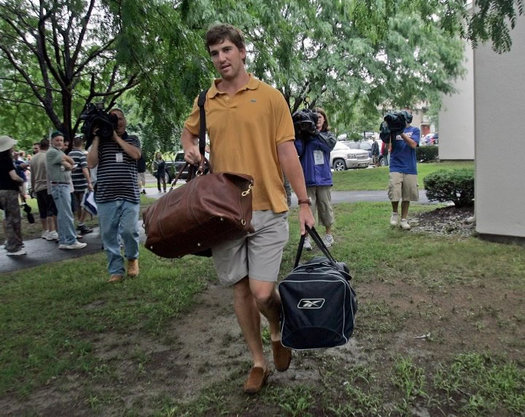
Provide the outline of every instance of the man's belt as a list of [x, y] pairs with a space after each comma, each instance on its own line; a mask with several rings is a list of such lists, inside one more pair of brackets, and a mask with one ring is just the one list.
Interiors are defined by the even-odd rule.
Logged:
[[71, 183], [69, 182], [55, 182], [51, 181], [51, 184], [54, 185], [68, 185]]

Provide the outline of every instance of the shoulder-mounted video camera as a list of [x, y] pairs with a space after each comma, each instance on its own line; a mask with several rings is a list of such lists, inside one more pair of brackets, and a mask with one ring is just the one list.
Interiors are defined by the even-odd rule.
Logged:
[[380, 124], [380, 137], [382, 141], [386, 143], [390, 143], [392, 138], [402, 133], [406, 127], [407, 124], [412, 122], [412, 115], [406, 110], [395, 112], [391, 112], [387, 113], [384, 117], [384, 121]]
[[300, 139], [309, 140], [311, 136], [317, 134], [317, 125], [318, 117], [317, 113], [312, 110], [308, 109], [303, 109], [296, 112], [292, 115], [296, 139]]
[[103, 103], [88, 103], [79, 118], [84, 121], [84, 123], [81, 130], [86, 141], [86, 150], [90, 147], [94, 137], [94, 131], [97, 130], [97, 135], [102, 140], [110, 140], [113, 135], [113, 131], [117, 129], [118, 123], [118, 118], [116, 115], [107, 113], [104, 109]]

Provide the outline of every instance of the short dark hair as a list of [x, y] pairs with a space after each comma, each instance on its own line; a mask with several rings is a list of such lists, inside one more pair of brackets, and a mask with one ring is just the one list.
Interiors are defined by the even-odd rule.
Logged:
[[237, 28], [232, 25], [228, 24], [216, 24], [209, 28], [206, 34], [206, 48], [210, 54], [210, 46], [218, 44], [223, 42], [226, 40], [232, 41], [231, 42], [240, 49], [245, 49], [245, 44], [244, 37], [241, 31]]
[[49, 140], [47, 138], [43, 138], [40, 142], [40, 148], [43, 150], [45, 150], [49, 148]]
[[65, 140], [64, 134], [60, 131], [58, 130], [54, 130], [56, 131], [52, 132], [51, 137], [52, 139], [58, 136], [60, 136], [64, 137]]

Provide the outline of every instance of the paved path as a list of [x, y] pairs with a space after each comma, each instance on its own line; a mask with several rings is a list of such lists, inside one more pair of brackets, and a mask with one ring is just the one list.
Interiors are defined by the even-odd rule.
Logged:
[[[41, 264], [57, 262], [68, 259], [75, 258], [102, 251], [102, 246], [98, 227], [93, 232], [84, 236], [82, 240], [88, 244], [84, 249], [76, 250], [59, 250], [58, 245], [56, 241], [47, 241], [43, 239], [35, 239], [23, 241], [28, 254], [24, 256], [14, 257], [7, 256], [4, 249], [0, 249], [0, 273], [11, 272], [21, 269], [30, 268]], [[388, 201], [386, 191], [360, 191], [350, 192], [332, 191], [332, 203], [367, 201], [375, 202]], [[147, 188], [147, 195], [154, 198], [160, 198], [165, 193], [158, 193], [156, 188]], [[429, 203], [423, 190], [420, 193], [420, 203], [427, 204]], [[140, 236], [142, 243], [145, 239], [144, 230], [140, 227], [141, 236]], [[292, 206], [297, 205], [297, 200], [293, 194], [292, 202]]]

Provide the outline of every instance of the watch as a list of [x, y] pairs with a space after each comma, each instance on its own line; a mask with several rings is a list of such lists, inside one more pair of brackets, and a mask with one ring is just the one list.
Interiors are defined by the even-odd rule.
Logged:
[[308, 199], [298, 199], [298, 204], [300, 205], [305, 204], [309, 206], [311, 206], [311, 202], [310, 198], [306, 198]]

